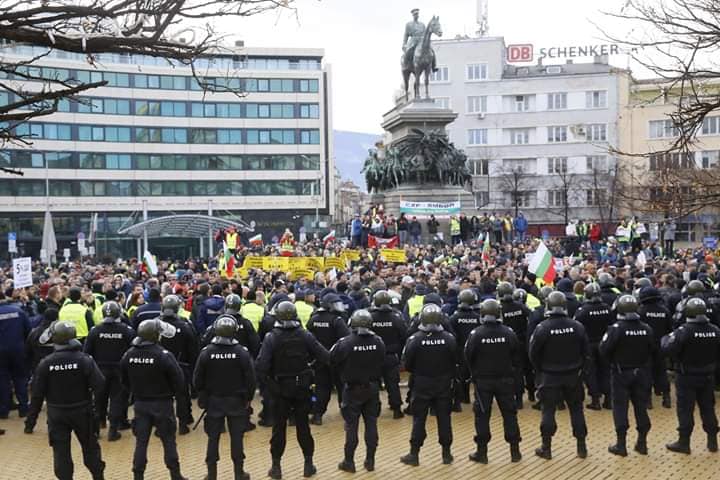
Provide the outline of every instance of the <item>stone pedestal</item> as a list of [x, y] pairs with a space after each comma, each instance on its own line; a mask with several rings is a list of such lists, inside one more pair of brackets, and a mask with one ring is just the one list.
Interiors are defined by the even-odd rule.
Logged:
[[456, 119], [458, 114], [449, 109], [443, 108], [432, 99], [417, 99], [409, 102], [398, 105], [383, 116], [382, 128], [388, 133], [390, 137], [385, 146], [388, 147], [400, 141], [411, 133], [411, 129], [415, 128], [432, 131], [439, 131], [444, 132], [447, 125]]

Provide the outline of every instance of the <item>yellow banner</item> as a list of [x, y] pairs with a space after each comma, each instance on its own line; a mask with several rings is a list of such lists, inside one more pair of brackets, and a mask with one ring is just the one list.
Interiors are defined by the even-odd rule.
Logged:
[[406, 255], [404, 250], [396, 249], [381, 249], [380, 253], [382, 257], [386, 262], [401, 263], [406, 263]]
[[291, 271], [301, 269], [306, 269], [308, 263], [306, 257], [288, 257], [289, 263], [289, 270]]
[[339, 257], [325, 257], [324, 268], [326, 270], [333, 268], [339, 269], [339, 270], [343, 271], [347, 268], [346, 263], [344, 259]]
[[346, 261], [359, 261], [360, 259], [360, 252], [356, 250], [344, 250], [342, 254]]
[[273, 270], [288, 271], [289, 267], [289, 257], [263, 257], [263, 270]]
[[294, 270], [290, 269], [289, 276], [290, 280], [297, 280], [304, 277], [308, 280], [313, 280], [314, 276], [314, 272], [309, 269], [298, 268]]
[[249, 256], [244, 258], [243, 267], [245, 269], [249, 269], [253, 268], [258, 269], [264, 269], [264, 260], [263, 262], [264, 257], [253, 256]]
[[321, 257], [305, 257], [306, 262], [306, 267], [313, 270], [318, 271], [323, 270], [325, 258]]

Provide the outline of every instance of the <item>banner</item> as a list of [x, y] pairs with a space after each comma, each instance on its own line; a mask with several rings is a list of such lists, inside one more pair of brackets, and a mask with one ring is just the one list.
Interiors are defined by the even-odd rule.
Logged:
[[301, 278], [304, 278], [308, 280], [313, 281], [315, 271], [308, 269], [299, 268], [294, 270], [292, 268], [289, 272], [289, 280], [297, 280]]
[[13, 259], [13, 288], [18, 289], [31, 286], [33, 286], [31, 258], [29, 257], [25, 257], [21, 258]]
[[360, 252], [356, 250], [346, 250], [342, 252], [342, 255], [346, 261], [359, 261], [360, 259]]
[[243, 268], [247, 270], [252, 268], [259, 269], [263, 269], [264, 262], [263, 261], [263, 257], [249, 256], [244, 258]]
[[305, 257], [306, 263], [307, 268], [312, 270], [319, 271], [323, 270], [324, 266], [324, 257]]
[[289, 271], [289, 257], [263, 257], [263, 270], [272, 270]]
[[404, 250], [396, 249], [381, 249], [380, 253], [382, 257], [386, 262], [401, 263], [406, 263], [406, 255]]
[[347, 266], [345, 260], [339, 257], [326, 257], [324, 264], [324, 270], [328, 270], [332, 268], [336, 268], [342, 271], [346, 270]]
[[418, 202], [400, 201], [400, 212], [406, 214], [406, 216], [428, 217], [432, 214], [436, 217], [448, 217], [452, 215], [459, 215], [461, 210], [460, 201], [439, 203], [437, 202]]

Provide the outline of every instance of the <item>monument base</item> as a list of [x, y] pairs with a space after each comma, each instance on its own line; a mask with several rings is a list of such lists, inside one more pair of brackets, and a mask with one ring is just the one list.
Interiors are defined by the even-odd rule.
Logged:
[[392, 146], [412, 133], [412, 129], [419, 129], [429, 131], [437, 131], [444, 132], [447, 125], [455, 120], [458, 114], [449, 109], [444, 108], [432, 99], [415, 99], [406, 103], [398, 104], [383, 116], [382, 128], [389, 134], [390, 138], [385, 147]]

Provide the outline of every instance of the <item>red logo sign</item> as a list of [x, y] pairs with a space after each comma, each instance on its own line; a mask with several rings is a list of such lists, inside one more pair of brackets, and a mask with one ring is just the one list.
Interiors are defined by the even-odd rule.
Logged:
[[516, 63], [533, 62], [533, 44], [518, 44], [516, 45], [507, 45], [507, 61], [510, 63]]

